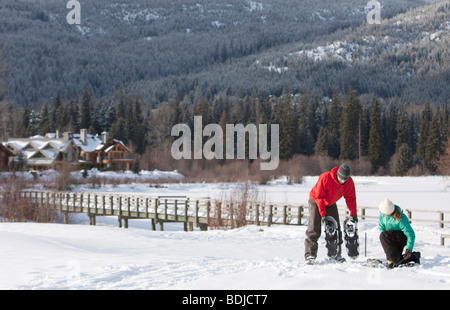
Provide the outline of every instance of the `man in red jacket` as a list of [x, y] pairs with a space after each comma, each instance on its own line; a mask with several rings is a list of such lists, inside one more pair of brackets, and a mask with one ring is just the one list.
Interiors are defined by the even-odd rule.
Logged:
[[343, 164], [339, 167], [336, 167], [331, 170], [320, 175], [319, 180], [310, 192], [309, 199], [310, 216], [308, 226], [306, 233], [305, 246], [305, 259], [313, 264], [317, 255], [318, 246], [317, 242], [321, 234], [321, 224], [327, 215], [332, 217], [338, 222], [338, 252], [337, 256], [333, 258], [337, 261], [346, 261], [341, 256], [342, 233], [341, 231], [338, 210], [336, 202], [344, 196], [353, 221], [357, 221], [357, 212], [355, 188], [353, 180], [350, 176], [350, 168], [347, 164]]

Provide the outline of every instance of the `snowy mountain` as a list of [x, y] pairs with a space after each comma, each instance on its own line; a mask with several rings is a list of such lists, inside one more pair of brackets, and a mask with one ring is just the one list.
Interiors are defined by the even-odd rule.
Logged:
[[[329, 64], [325, 64], [318, 77], [307, 74], [315, 67], [307, 63], [304, 70], [292, 69], [298, 61], [290, 65], [280, 65], [281, 57], [303, 51], [318, 55], [334, 52], [348, 61], [351, 47], [362, 46], [352, 38], [344, 38], [354, 31], [370, 42], [372, 37], [371, 30], [366, 25], [366, 3], [359, 0], [336, 1], [286, 0], [231, 0], [227, 1], [211, 0], [164, 1], [124, 0], [112, 2], [105, 0], [86, 0], [81, 3], [81, 24], [69, 25], [66, 19], [69, 9], [60, 1], [3, 0], [0, 4], [0, 46], [4, 49], [6, 69], [4, 75], [9, 91], [5, 96], [21, 104], [48, 101], [60, 90], [63, 100], [80, 93], [86, 83], [93, 97], [108, 100], [116, 97], [119, 87], [139, 96], [143, 101], [154, 104], [167, 99], [176, 91], [181, 98], [192, 93], [214, 94], [227, 90], [238, 96], [243, 96], [259, 90], [278, 96], [286, 85], [291, 85], [294, 91], [304, 87], [329, 92], [334, 86], [345, 93], [351, 81], [341, 85], [331, 85], [326, 77]], [[388, 20], [407, 10], [425, 4], [420, 0], [397, 0], [382, 4], [382, 18]], [[404, 95], [389, 89], [360, 85], [361, 93], [379, 92], [380, 96]], [[339, 68], [339, 72], [330, 74], [335, 79], [344, 80], [356, 74]], [[446, 28], [438, 29], [434, 26], [428, 30], [432, 38], [445, 37]], [[407, 35], [415, 36], [414, 28], [399, 24], [398, 28]], [[444, 95], [431, 89], [428, 96], [441, 103]], [[373, 53], [375, 58], [380, 57], [383, 53], [368, 46], [361, 53]], [[380, 64], [369, 63], [370, 68], [362, 68], [357, 75], [362, 76]], [[425, 51], [426, 55], [441, 54], [440, 45]], [[428, 20], [433, 13], [426, 8], [422, 16]], [[443, 73], [433, 69], [430, 75], [439, 76]], [[269, 71], [271, 61], [273, 68], [284, 68], [282, 70]], [[444, 5], [443, 14], [448, 14], [448, 10]], [[331, 64], [337, 68], [343, 64]], [[284, 75], [274, 77], [277, 72]], [[373, 34], [377, 43], [379, 37]], [[254, 65], [259, 60], [260, 67]], [[428, 72], [428, 62], [424, 66]]]

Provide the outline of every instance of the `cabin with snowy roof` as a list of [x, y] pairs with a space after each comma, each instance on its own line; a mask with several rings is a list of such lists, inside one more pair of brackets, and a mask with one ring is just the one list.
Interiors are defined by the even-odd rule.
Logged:
[[34, 170], [42, 170], [55, 168], [55, 165], [65, 159], [69, 159], [69, 154], [71, 154], [70, 141], [64, 141], [64, 139], [52, 138], [47, 138], [39, 135], [28, 138], [12, 138], [2, 144], [11, 151], [13, 154], [11, 161], [16, 164], [20, 164], [22, 163]]
[[121, 141], [109, 138], [108, 132], [103, 132], [101, 136], [88, 134], [86, 129], [81, 129], [79, 134], [73, 134], [66, 131], [62, 136], [58, 131], [55, 133], [48, 133], [44, 136], [36, 136], [28, 138], [20, 138], [10, 139], [2, 144], [13, 156], [12, 161], [25, 165], [34, 170], [39, 170], [54, 169], [58, 163], [65, 159], [84, 168], [89, 168], [96, 167], [101, 169], [106, 168], [113, 170], [130, 170], [131, 166], [134, 161], [134, 157], [132, 151]]
[[134, 161], [134, 157], [132, 151], [121, 141], [114, 139], [109, 139], [109, 136], [107, 132], [103, 132], [100, 137], [97, 135], [92, 135], [87, 133], [87, 129], [81, 129], [79, 134], [74, 134], [72, 141], [78, 162], [81, 166], [88, 167], [107, 168], [113, 170], [129, 170]]

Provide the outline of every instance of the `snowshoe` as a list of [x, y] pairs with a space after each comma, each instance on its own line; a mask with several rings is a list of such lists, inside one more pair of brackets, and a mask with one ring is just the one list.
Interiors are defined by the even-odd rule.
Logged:
[[305, 265], [315, 265], [316, 261], [315, 262], [316, 258], [317, 257], [311, 256], [309, 256], [305, 258]]
[[381, 261], [383, 260], [377, 259], [371, 259], [369, 258], [363, 265], [367, 267], [376, 268], [386, 268], [386, 265]]
[[328, 252], [327, 254], [330, 259], [335, 259], [339, 253], [338, 248], [339, 247], [338, 240], [338, 224], [336, 220], [332, 217], [330, 216], [326, 216], [324, 221], [325, 227], [324, 229], [325, 231], [326, 249], [327, 247]]
[[359, 243], [357, 223], [352, 220], [351, 218], [347, 218], [344, 222], [344, 234], [345, 234], [344, 238], [346, 246], [348, 256], [353, 259], [356, 259], [359, 255]]
[[339, 255], [337, 255], [334, 257], [330, 257], [329, 260], [333, 262], [339, 263], [343, 263], [346, 262], [346, 259], [342, 257], [342, 256], [338, 254]]

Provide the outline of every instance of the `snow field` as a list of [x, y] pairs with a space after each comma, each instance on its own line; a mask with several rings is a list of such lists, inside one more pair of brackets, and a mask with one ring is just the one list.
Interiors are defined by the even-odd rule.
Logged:
[[[232, 230], [217, 230], [184, 232], [182, 223], [164, 224], [164, 231], [152, 231], [149, 220], [129, 220], [129, 229], [117, 228], [117, 217], [97, 217], [97, 226], [90, 226], [86, 215], [73, 216], [70, 225], [26, 223], [0, 223], [0, 289], [11, 289], [112, 290], [213, 290], [246, 290], [373, 289], [413, 289], [438, 290], [450, 288], [450, 239], [445, 246], [440, 246], [440, 234], [450, 234], [450, 224], [440, 229], [437, 223], [411, 223], [417, 236], [414, 250], [422, 252], [421, 265], [413, 268], [403, 268], [391, 270], [369, 268], [362, 265], [369, 258], [385, 258], [378, 237], [377, 220], [359, 220], [360, 257], [354, 261], [348, 258], [343, 247], [343, 256], [347, 258], [347, 263], [339, 264], [327, 262], [324, 235], [320, 238], [317, 264], [313, 266], [304, 265], [304, 239], [306, 226], [249, 226]], [[354, 177], [359, 205], [376, 207], [384, 198], [389, 198], [404, 209], [438, 209], [449, 210], [448, 178], [438, 177], [408, 178], [373, 177]], [[84, 191], [136, 193], [167, 195], [209, 196], [220, 195], [234, 186], [230, 184], [201, 184], [175, 183], [156, 188], [143, 184], [107, 186], [95, 190], [82, 187], [75, 189]], [[317, 177], [305, 177], [303, 184], [287, 185], [281, 179], [259, 189], [267, 201], [305, 203], [310, 189], [317, 182]], [[365, 240], [367, 244], [367, 259], [365, 255]]]

